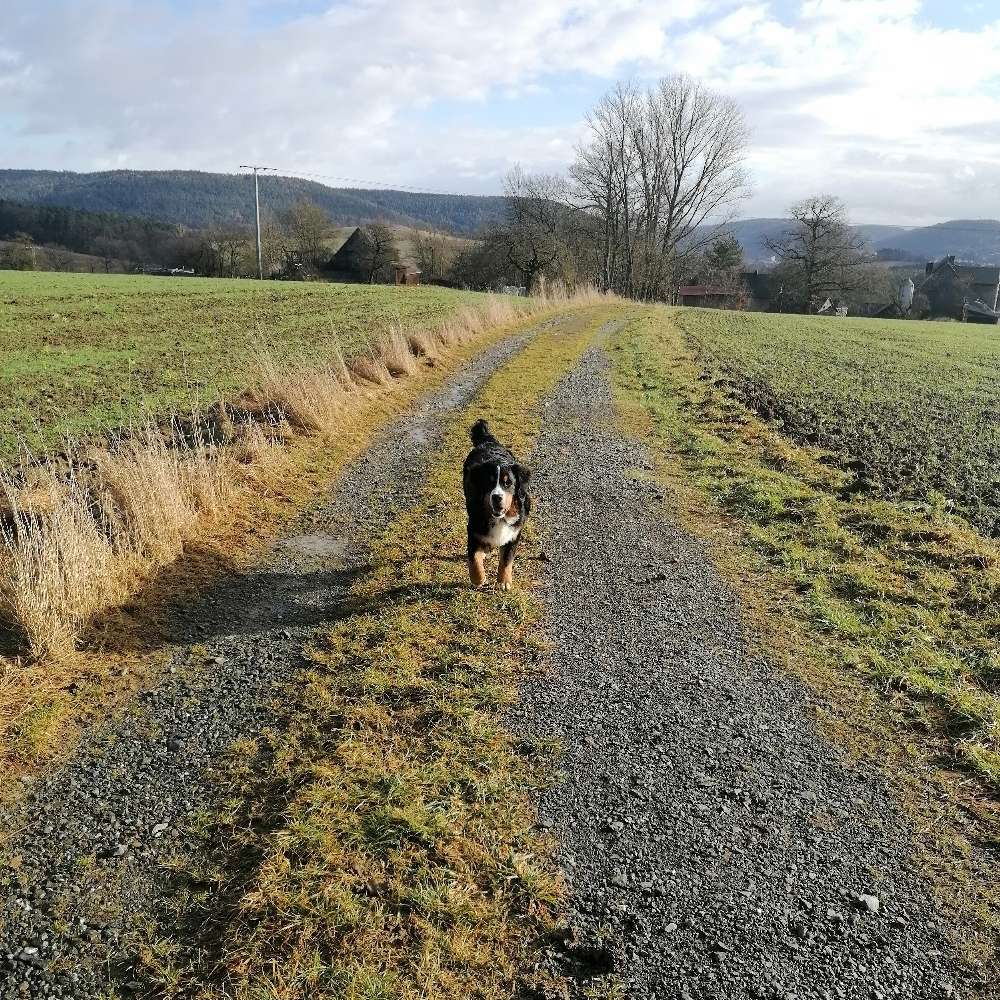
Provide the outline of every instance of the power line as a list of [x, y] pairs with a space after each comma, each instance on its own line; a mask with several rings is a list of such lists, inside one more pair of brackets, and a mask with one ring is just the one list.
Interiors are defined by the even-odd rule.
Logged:
[[253, 171], [255, 202], [257, 259], [259, 280], [263, 280], [262, 246], [261, 233], [259, 187], [259, 172], [276, 172], [276, 168], [257, 165], [240, 165], [239, 169], [248, 169]]

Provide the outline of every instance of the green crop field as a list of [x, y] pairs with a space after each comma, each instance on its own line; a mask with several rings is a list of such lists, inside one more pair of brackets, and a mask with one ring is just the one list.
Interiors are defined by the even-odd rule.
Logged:
[[475, 297], [471, 294], [431, 287], [398, 287], [106, 275], [0, 272], [0, 458], [10, 458], [23, 444], [32, 450], [56, 447], [65, 436], [76, 438], [125, 423], [138, 412], [164, 414], [239, 391], [252, 381], [255, 349], [263, 338], [278, 359], [328, 356], [335, 345], [349, 355], [391, 323], [428, 327]]
[[825, 318], [681, 309], [673, 317], [703, 366], [753, 411], [779, 422], [781, 429], [795, 439], [836, 451], [852, 462], [859, 488], [887, 498], [924, 501], [936, 491], [987, 534], [1000, 531], [1000, 328], [959, 324]]

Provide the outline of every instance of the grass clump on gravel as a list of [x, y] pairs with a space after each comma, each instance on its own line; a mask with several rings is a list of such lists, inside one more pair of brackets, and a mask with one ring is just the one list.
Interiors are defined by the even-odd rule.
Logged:
[[[518, 674], [542, 655], [536, 636], [537, 601], [523, 584], [509, 593], [470, 590], [465, 565], [460, 473], [472, 420], [484, 415], [498, 435], [523, 456], [540, 426], [539, 402], [592, 339], [608, 308], [578, 311], [548, 329], [488, 381], [475, 403], [450, 422], [445, 442], [424, 477], [422, 494], [371, 549], [370, 572], [353, 587], [353, 601], [307, 652], [308, 664], [282, 700], [293, 707], [284, 730], [234, 752], [226, 784], [233, 811], [219, 818], [211, 837], [222, 845], [218, 866], [190, 868], [179, 921], [201, 927], [187, 945], [166, 938], [148, 949], [144, 958], [159, 995], [213, 998], [337, 998], [510, 997], [524, 978], [530, 943], [553, 931], [562, 887], [544, 838], [535, 830], [534, 790], [544, 778], [546, 756], [503, 730], [502, 710], [515, 699]], [[252, 862], [239, 873], [230, 867], [238, 858]], [[526, 574], [525, 552], [517, 569]]]
[[[677, 320], [684, 312], [657, 308], [624, 328], [612, 350], [616, 387], [626, 420], [651, 443], [687, 521], [715, 543], [712, 550], [760, 625], [769, 653], [848, 710], [838, 726], [855, 748], [875, 759], [895, 759], [894, 774], [917, 764], [923, 773], [935, 773], [985, 822], [976, 835], [1000, 844], [1000, 826], [994, 804], [1000, 786], [1000, 547], [932, 496], [922, 503], [895, 502], [857, 490], [855, 476], [839, 454], [793, 442], [777, 425], [763, 421], [732, 394], [729, 381], [698, 361]], [[994, 887], [978, 885], [965, 905], [980, 905], [989, 925], [1000, 928], [1000, 900]], [[970, 854], [968, 842], [951, 845]]]

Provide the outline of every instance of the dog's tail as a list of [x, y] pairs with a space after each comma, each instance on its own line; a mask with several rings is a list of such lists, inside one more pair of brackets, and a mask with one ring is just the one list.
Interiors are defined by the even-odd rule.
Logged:
[[492, 437], [489, 427], [484, 419], [479, 419], [473, 425], [470, 431], [470, 436], [473, 446], [480, 446]]

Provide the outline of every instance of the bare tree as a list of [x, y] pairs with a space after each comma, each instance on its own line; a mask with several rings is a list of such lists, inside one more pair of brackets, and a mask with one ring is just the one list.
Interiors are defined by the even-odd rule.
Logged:
[[412, 239], [417, 264], [421, 272], [421, 280], [425, 282], [442, 281], [448, 277], [458, 255], [457, 243], [437, 233], [427, 232], [416, 232]]
[[374, 223], [364, 227], [363, 232], [366, 238], [366, 245], [361, 255], [360, 262], [368, 284], [385, 278], [388, 267], [397, 257], [397, 251], [393, 234], [389, 226], [383, 223]]
[[102, 260], [105, 273], [110, 273], [119, 257], [120, 249], [120, 242], [112, 237], [103, 235], [97, 237], [92, 244], [92, 253]]
[[549, 175], [529, 175], [517, 168], [506, 177], [507, 221], [484, 234], [488, 252], [461, 255], [462, 281], [481, 285], [497, 281], [497, 260], [506, 260], [508, 275], [531, 289], [542, 277], [559, 277], [568, 284], [594, 280], [602, 289], [641, 299], [670, 298], [685, 259], [712, 244], [749, 190], [743, 162], [749, 135], [738, 103], [685, 76], [670, 76], [646, 90], [621, 83], [604, 96], [588, 116], [589, 136], [578, 148], [568, 178]]
[[632, 282], [633, 255], [632, 251], [633, 213], [638, 197], [636, 186], [637, 152], [632, 143], [636, 123], [641, 115], [642, 96], [630, 85], [619, 84], [605, 95], [587, 117], [592, 140], [578, 148], [576, 159], [570, 170], [570, 177], [576, 186], [577, 202], [585, 211], [598, 219], [600, 247], [600, 287], [606, 291], [614, 288], [628, 295]]
[[781, 262], [780, 269], [787, 294], [796, 306], [807, 312], [816, 312], [827, 299], [850, 291], [861, 281], [863, 274], [861, 267], [869, 261], [864, 252], [865, 241], [849, 224], [846, 207], [840, 199], [828, 194], [808, 198], [792, 206], [790, 210], [793, 225], [779, 237], [765, 239], [765, 245]]
[[314, 202], [307, 200], [300, 200], [293, 204], [284, 215], [283, 222], [296, 251], [301, 255], [302, 260], [313, 268], [319, 268], [324, 261], [325, 245], [331, 231], [331, 220], [326, 211]]
[[498, 248], [516, 280], [530, 291], [535, 289], [543, 277], [567, 279], [566, 266], [570, 253], [571, 234], [570, 217], [572, 211], [566, 203], [566, 185], [564, 179], [556, 175], [529, 175], [516, 166], [505, 178], [505, 192], [508, 217], [506, 223], [489, 232], [486, 239]]
[[588, 118], [589, 140], [579, 147], [570, 175], [575, 185], [577, 206], [596, 219], [601, 251], [601, 286], [641, 299], [666, 295], [669, 276], [681, 258], [702, 249], [719, 236], [720, 225], [731, 220], [737, 205], [750, 192], [743, 162], [749, 134], [739, 104], [685, 75], [674, 75], [643, 91], [621, 83], [602, 99]]
[[75, 268], [75, 259], [72, 252], [60, 246], [54, 246], [46, 248], [46, 254], [49, 267], [54, 271], [59, 272], [72, 272]]
[[211, 235], [218, 255], [220, 277], [237, 277], [247, 268], [254, 239], [250, 229], [237, 225], [225, 225], [215, 229]]

